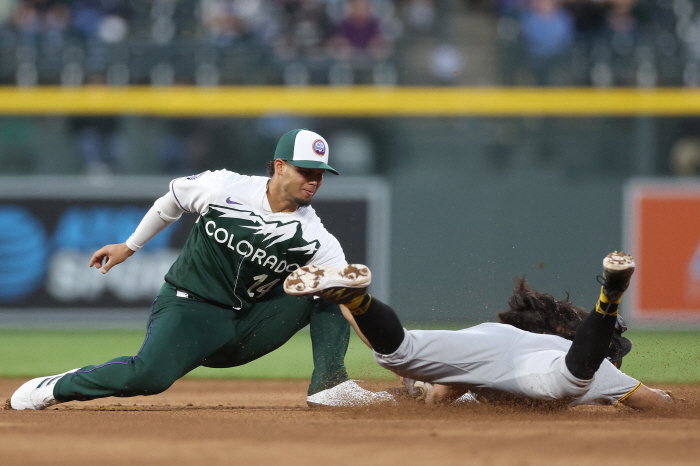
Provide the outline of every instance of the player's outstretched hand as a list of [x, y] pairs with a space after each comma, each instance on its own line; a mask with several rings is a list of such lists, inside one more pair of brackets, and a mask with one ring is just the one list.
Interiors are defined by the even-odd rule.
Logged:
[[98, 269], [102, 269], [103, 274], [107, 273], [113, 266], [123, 262], [135, 252], [128, 247], [125, 242], [121, 244], [113, 244], [104, 246], [93, 254], [89, 265], [90, 267], [94, 266]]

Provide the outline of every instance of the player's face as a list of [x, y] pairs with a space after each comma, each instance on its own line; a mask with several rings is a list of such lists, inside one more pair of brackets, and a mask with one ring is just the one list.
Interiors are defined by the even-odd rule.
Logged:
[[297, 167], [285, 162], [285, 168], [282, 175], [282, 190], [288, 198], [301, 207], [307, 206], [310, 204], [313, 197], [321, 186], [325, 170], [321, 169], [312, 169]]

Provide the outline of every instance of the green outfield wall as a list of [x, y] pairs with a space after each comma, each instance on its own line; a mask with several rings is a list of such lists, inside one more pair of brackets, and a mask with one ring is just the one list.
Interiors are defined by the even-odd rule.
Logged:
[[[700, 92], [692, 89], [460, 88], [281, 88], [259, 87], [233, 88], [84, 88], [76, 89], [54, 88], [0, 88], [0, 175], [7, 177], [88, 174], [79, 152], [77, 122], [97, 116], [109, 118], [126, 150], [112, 169], [112, 174], [175, 177], [223, 167], [244, 173], [261, 174], [282, 129], [307, 126], [327, 136], [345, 184], [370, 175], [386, 183], [385, 240], [378, 254], [386, 254], [386, 286], [374, 293], [390, 302], [406, 320], [442, 323], [489, 320], [506, 305], [515, 275], [525, 275], [533, 286], [586, 307], [594, 306], [603, 256], [626, 246], [623, 208], [625, 187], [633, 178], [675, 179], [674, 155], [680, 141], [700, 141]], [[161, 150], [165, 143], [182, 133], [208, 136], [203, 145], [209, 152], [180, 166], [169, 165]], [[97, 186], [115, 179], [108, 175], [84, 177]], [[673, 328], [685, 325], [668, 320], [654, 325]], [[323, 189], [330, 191], [341, 181], [329, 178]]]

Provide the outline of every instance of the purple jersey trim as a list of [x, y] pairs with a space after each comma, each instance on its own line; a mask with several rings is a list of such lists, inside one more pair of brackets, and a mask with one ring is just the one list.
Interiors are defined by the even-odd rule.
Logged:
[[116, 362], [109, 362], [95, 367], [87, 371], [78, 370], [74, 372], [75, 374], [80, 373], [89, 373], [97, 369], [105, 367], [109, 365], [118, 364], [127, 365], [133, 362], [135, 358], [139, 358], [139, 356], [146, 344], [149, 339], [150, 335], [155, 322], [153, 311], [154, 306], [158, 299], [158, 297], [156, 297], [152, 304], [150, 315], [151, 321], [150, 325], [149, 325], [146, 337], [141, 347], [135, 356], [130, 357], [126, 362], [114, 361]]
[[172, 180], [174, 181], [171, 181], [170, 189], [174, 196], [176, 200], [176, 201], [182, 210], [186, 212], [191, 213], [191, 212], [183, 207], [180, 202], [174, 190], [174, 182], [177, 180]]

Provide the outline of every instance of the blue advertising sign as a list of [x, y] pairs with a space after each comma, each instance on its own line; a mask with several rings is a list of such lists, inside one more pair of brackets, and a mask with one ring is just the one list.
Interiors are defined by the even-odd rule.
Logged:
[[[188, 213], [145, 245], [143, 249], [105, 274], [88, 266], [93, 253], [104, 245], [126, 241], [156, 199], [168, 189], [167, 180], [155, 188], [136, 190], [118, 186], [97, 192], [92, 188], [36, 192], [0, 192], [0, 308], [55, 308], [86, 309], [149, 306], [163, 283], [163, 277], [177, 257], [197, 217]], [[315, 202], [314, 207], [323, 220], [327, 229], [337, 237], [343, 246], [347, 259], [352, 262], [367, 263], [367, 229], [368, 201], [363, 199], [328, 199]]]

